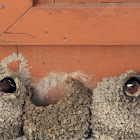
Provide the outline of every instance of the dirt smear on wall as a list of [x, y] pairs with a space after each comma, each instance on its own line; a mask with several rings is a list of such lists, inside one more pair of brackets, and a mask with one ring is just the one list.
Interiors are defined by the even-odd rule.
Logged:
[[[71, 77], [77, 79], [78, 79], [82, 82], [86, 84], [90, 79], [90, 77], [82, 72], [80, 71], [76, 71], [78, 72], [66, 73], [50, 73], [45, 77], [41, 80], [40, 81], [39, 83], [35, 84], [34, 83], [35, 90], [36, 88], [38, 95], [39, 93], [39, 97], [38, 96], [37, 101], [38, 99], [39, 98], [39, 100], [43, 101], [44, 99], [48, 102], [52, 103], [56, 103], [58, 99], [59, 99], [66, 95], [69, 91], [68, 85], [65, 82], [67, 78]], [[52, 91], [55, 95], [55, 98], [52, 93]]]

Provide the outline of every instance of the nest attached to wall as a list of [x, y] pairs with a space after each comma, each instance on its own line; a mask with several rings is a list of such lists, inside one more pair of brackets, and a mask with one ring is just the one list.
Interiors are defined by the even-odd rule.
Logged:
[[[23, 121], [22, 122], [23, 107], [25, 99], [26, 94], [26, 90], [23, 83], [19, 80], [17, 74], [12, 72], [7, 71], [7, 72], [1, 69], [0, 72], [0, 140], [7, 140], [11, 139], [16, 138], [22, 135], [22, 131]], [[8, 90], [4, 90], [4, 88], [2, 88], [4, 81], [6, 84], [6, 80], [8, 83], [8, 80], [13, 82], [14, 86], [13, 89]]]
[[[91, 127], [93, 134], [94, 138], [98, 140], [136, 140], [140, 139], [140, 96], [128, 96], [125, 92], [125, 86], [126, 82], [132, 79], [139, 81], [140, 81], [140, 75], [131, 70], [118, 77], [104, 78], [102, 82], [98, 83], [98, 87], [93, 90], [93, 93], [91, 107]], [[139, 93], [135, 93], [139, 95], [140, 92], [140, 91], [138, 91]], [[128, 85], [131, 86], [131, 84]]]
[[69, 139], [76, 140], [88, 137], [90, 129], [90, 113], [91, 93], [90, 89], [86, 87], [79, 81], [71, 78], [66, 81], [70, 87], [71, 88], [71, 92], [67, 94], [67, 96], [63, 98], [55, 104], [51, 104], [45, 107], [40, 106], [36, 106], [36, 105], [32, 103], [31, 98], [33, 94], [33, 90], [30, 88], [28, 88], [28, 95], [26, 98], [25, 110], [24, 121], [24, 128], [23, 126], [24, 133], [27, 138], [28, 139], [33, 140], [53, 140], [51, 139], [58, 140], [64, 140]]

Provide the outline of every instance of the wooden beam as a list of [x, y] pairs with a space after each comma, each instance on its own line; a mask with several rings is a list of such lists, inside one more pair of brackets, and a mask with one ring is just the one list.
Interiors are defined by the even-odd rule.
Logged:
[[139, 40], [140, 32], [139, 26], [140, 24], [140, 3], [94, 3], [96, 4], [39, 4], [34, 7], [29, 11], [8, 30], [0, 37], [0, 44], [35, 45], [140, 45], [140, 38]]
[[6, 32], [8, 28], [9, 28], [24, 14], [32, 7], [32, 2], [33, 4], [32, 0], [1, 0], [0, 3], [0, 35], [1, 35], [5, 32]]
[[54, 0], [34, 0], [34, 5], [38, 4], [49, 3], [54, 3]]
[[56, 3], [87, 3], [100, 2], [140, 2], [140, 0], [55, 0]]

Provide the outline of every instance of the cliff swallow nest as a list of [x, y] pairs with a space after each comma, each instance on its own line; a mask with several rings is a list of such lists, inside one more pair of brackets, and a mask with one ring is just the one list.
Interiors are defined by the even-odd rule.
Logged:
[[[4, 72], [0, 70], [0, 140], [8, 140], [14, 138], [16, 138], [20, 136], [22, 132], [22, 128], [23, 122], [21, 117], [23, 113], [23, 107], [26, 94], [26, 91], [24, 85], [18, 78], [17, 74], [16, 74], [9, 72]], [[9, 87], [10, 90], [6, 89], [8, 85], [9, 84], [10, 84], [14, 87], [11, 88]], [[8, 83], [9, 82], [13, 81], [12, 82], [14, 83]]]
[[[140, 79], [140, 75], [131, 70], [117, 77], [104, 78], [102, 82], [98, 83], [97, 87], [91, 92], [89, 88], [85, 87], [81, 82], [75, 79], [70, 78], [66, 80], [71, 90], [67, 95], [55, 104], [51, 104], [47, 106], [38, 106], [33, 103], [32, 98], [34, 94], [34, 90], [30, 85], [25, 89], [24, 84], [18, 79], [18, 75], [14, 73], [6, 72], [2, 74], [0, 70], [0, 86], [6, 80], [11, 81], [13, 80], [16, 87], [14, 92], [12, 89], [12, 93], [8, 93], [7, 90], [0, 91], [0, 140], [7, 140], [11, 139], [18, 140], [83, 140], [87, 138], [92, 131], [92, 139], [97, 140], [140, 140]], [[24, 132], [24, 137], [19, 137], [23, 134]], [[23, 131], [21, 130], [23, 125]]]
[[32, 103], [31, 99], [32, 95], [33, 92], [31, 88], [28, 89], [28, 95], [26, 98], [25, 108], [24, 123], [24, 128], [23, 126], [24, 133], [26, 137], [32, 140], [53, 140], [51, 139], [58, 140], [66, 140], [71, 139], [76, 140], [88, 137], [90, 124], [90, 111], [91, 95], [91, 91], [80, 82], [80, 81], [72, 79], [68, 79], [66, 82], [68, 83], [71, 89], [71, 92], [67, 94], [67, 96], [63, 98], [55, 104], [52, 104], [45, 107], [37, 106], [36, 105]]
[[[140, 75], [131, 70], [118, 77], [104, 78], [102, 82], [98, 83], [98, 87], [93, 90], [93, 92], [91, 107], [91, 127], [95, 140], [140, 140], [140, 96], [135, 96], [140, 93], [140, 89], [136, 87], [136, 83], [140, 80]], [[128, 95], [126, 92], [126, 86], [130, 86], [132, 93], [131, 91]], [[136, 92], [135, 87], [139, 91], [136, 93], [133, 93], [134, 90]], [[126, 85], [127, 81], [129, 85]]]

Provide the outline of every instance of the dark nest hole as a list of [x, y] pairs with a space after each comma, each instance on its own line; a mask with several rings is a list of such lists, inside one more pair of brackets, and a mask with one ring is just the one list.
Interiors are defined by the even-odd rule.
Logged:
[[37, 106], [41, 106], [44, 107], [48, 105], [44, 104], [45, 103], [41, 101], [39, 97], [39, 94], [38, 96], [35, 92], [34, 95], [33, 93], [30, 99], [32, 103], [33, 104]]
[[135, 81], [139, 83], [140, 85], [140, 79], [139, 79], [136, 77], [131, 77], [125, 82], [125, 86], [126, 85], [132, 81]]
[[132, 77], [130, 78], [125, 82], [124, 89], [125, 96], [131, 100], [133, 100], [133, 98], [138, 96], [140, 91], [140, 80], [136, 77]]
[[43, 102], [45, 101], [43, 99], [45, 98], [42, 99], [41, 97], [33, 86], [29, 85], [31, 86], [26, 87], [28, 92], [27, 93], [29, 94], [27, 94], [29, 97], [32, 104], [35, 104], [33, 105], [40, 107], [38, 106], [43, 107], [48, 106], [48, 104]]
[[14, 93], [16, 90], [16, 84], [14, 80], [10, 77], [7, 77], [3, 79], [0, 81], [0, 90], [6, 93]]

